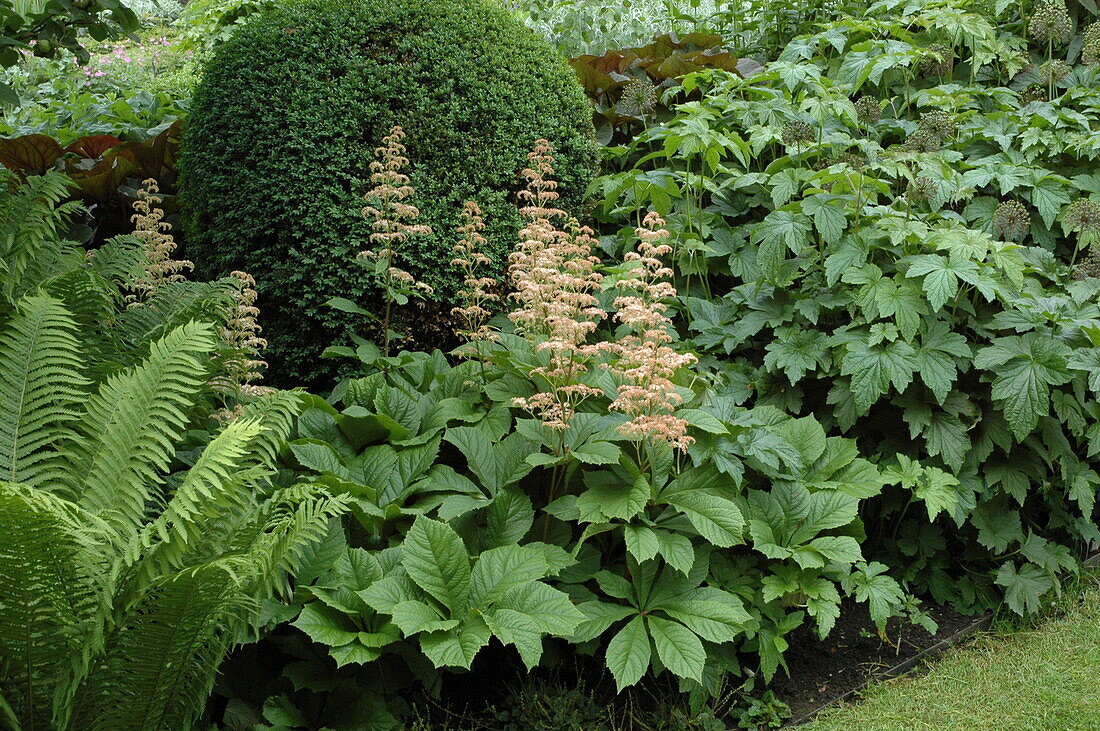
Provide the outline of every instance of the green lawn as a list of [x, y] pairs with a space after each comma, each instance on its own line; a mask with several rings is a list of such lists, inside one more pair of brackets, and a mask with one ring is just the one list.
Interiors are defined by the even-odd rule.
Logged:
[[1058, 615], [1024, 626], [1009, 627], [984, 636], [965, 647], [950, 652], [922, 674], [881, 684], [870, 689], [861, 703], [824, 713], [815, 723], [802, 727], [810, 731], [854, 730], [985, 729], [1000, 731], [1067, 731], [1100, 729], [1100, 574], [1093, 574], [1071, 593]]

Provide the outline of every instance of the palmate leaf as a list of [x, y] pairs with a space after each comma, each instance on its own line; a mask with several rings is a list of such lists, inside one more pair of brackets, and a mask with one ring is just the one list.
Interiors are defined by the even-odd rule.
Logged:
[[777, 275], [789, 250], [795, 254], [801, 254], [810, 241], [810, 236], [813, 226], [811, 219], [804, 214], [786, 210], [777, 210], [767, 215], [764, 220], [753, 229], [751, 236], [752, 242], [758, 244], [757, 262], [765, 276], [772, 277]]
[[887, 574], [888, 568], [879, 562], [872, 563], [859, 565], [856, 569], [844, 582], [854, 594], [857, 601], [868, 602], [870, 616], [881, 629], [893, 613], [895, 607], [904, 600], [903, 592], [898, 582]]
[[64, 692], [71, 676], [100, 644], [100, 624], [107, 586], [107, 567], [97, 560], [98, 548], [87, 532], [97, 521], [69, 502], [30, 487], [0, 481], [0, 605], [0, 691], [25, 727], [52, 728], [54, 693]]
[[1073, 377], [1068, 365], [1071, 351], [1064, 343], [1036, 333], [994, 339], [991, 345], [979, 351], [974, 358], [974, 367], [993, 372], [992, 397], [1003, 404], [1004, 414], [1017, 440], [1021, 441], [1035, 429], [1040, 417], [1048, 415], [1050, 410], [1049, 395], [1050, 386], [1067, 383]]
[[110, 378], [90, 400], [83, 416], [74, 426], [75, 436], [65, 447], [69, 460], [65, 486], [83, 508], [113, 524], [125, 534], [134, 530], [145, 518], [148, 500], [174, 453], [174, 445], [186, 426], [187, 414], [203, 384], [205, 369], [203, 358], [213, 351], [214, 343], [213, 327], [207, 324], [191, 323], [180, 327], [152, 345], [148, 358], [136, 367]]
[[1005, 599], [1010, 609], [1021, 616], [1038, 610], [1041, 605], [1041, 598], [1050, 591], [1057, 588], [1057, 583], [1049, 572], [1032, 563], [1025, 564], [1018, 571], [1014, 562], [1009, 561], [1002, 565], [996, 576], [995, 583], [1006, 588]]
[[929, 325], [921, 339], [921, 344], [916, 353], [916, 366], [922, 380], [934, 394], [938, 402], [942, 404], [949, 393], [957, 377], [955, 358], [968, 359], [972, 357], [972, 353], [963, 335], [951, 331], [946, 323], [939, 320]]
[[47, 448], [56, 444], [65, 433], [64, 426], [74, 418], [86, 381], [80, 374], [80, 344], [76, 336], [76, 325], [59, 301], [46, 297], [27, 297], [19, 303], [17, 314], [0, 334], [0, 479], [33, 485], [41, 483], [43, 471], [49, 470], [57, 455]]
[[806, 374], [817, 370], [819, 366], [827, 368], [830, 362], [830, 351], [828, 345], [828, 338], [824, 333], [814, 330], [792, 329], [766, 346], [765, 365], [772, 370], [782, 370], [792, 384], [797, 384]]
[[851, 376], [851, 387], [859, 413], [865, 413], [887, 392], [892, 383], [899, 393], [905, 392], [917, 368], [916, 351], [907, 343], [899, 341], [871, 346], [860, 340], [850, 344], [842, 362], [841, 374]]

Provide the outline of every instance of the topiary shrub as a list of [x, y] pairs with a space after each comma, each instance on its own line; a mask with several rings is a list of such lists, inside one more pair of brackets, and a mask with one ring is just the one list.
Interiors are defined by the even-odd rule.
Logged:
[[[368, 271], [353, 259], [371, 232], [361, 212], [374, 147], [394, 124], [405, 128], [416, 204], [434, 232], [409, 244], [405, 268], [435, 289], [435, 312], [445, 313], [462, 277], [449, 264], [464, 200], [476, 199], [485, 211], [490, 252], [501, 265], [516, 236], [518, 175], [535, 140], [544, 136], [556, 147], [563, 208], [576, 208], [596, 168], [597, 153], [587, 100], [571, 69], [557, 52], [503, 9], [479, 0], [306, 0], [269, 13], [241, 30], [214, 54], [197, 89], [182, 147], [181, 202], [188, 241], [187, 254], [205, 277], [240, 268], [256, 276], [273, 374], [282, 383], [315, 383], [332, 372], [318, 357], [325, 346], [343, 337], [350, 317], [323, 304], [337, 295], [370, 307], [375, 298]], [[422, 317], [419, 324], [439, 327], [439, 317]]]

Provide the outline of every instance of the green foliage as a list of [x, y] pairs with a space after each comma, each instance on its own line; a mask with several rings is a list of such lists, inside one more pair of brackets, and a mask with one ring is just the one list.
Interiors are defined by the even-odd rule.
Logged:
[[[416, 677], [433, 686], [434, 668], [469, 669], [492, 638], [515, 649], [528, 669], [546, 662], [548, 643], [570, 642], [586, 654], [598, 651], [619, 689], [668, 670], [686, 690], [718, 696], [728, 675], [742, 672], [738, 652], [754, 654], [768, 679], [780, 668], [787, 635], [808, 618], [827, 636], [847, 592], [873, 604], [876, 621], [901, 613], [906, 597], [895, 580], [863, 568], [857, 507], [891, 479], [857, 456], [854, 441], [827, 435], [813, 418], [791, 419], [772, 407], [748, 411], [705, 383], [678, 413], [691, 420], [698, 441], [686, 457], [676, 458], [669, 447], [625, 438], [617, 428], [623, 418], [605, 415], [606, 403], [592, 402], [560, 436], [511, 407], [512, 397], [537, 387], [522, 374], [532, 346], [516, 336], [502, 335], [480, 361], [449, 364], [441, 354], [407, 353], [386, 359], [362, 350], [367, 376], [346, 381], [333, 393], [333, 405], [313, 397], [301, 415], [286, 459], [327, 490], [350, 499], [352, 522], [334, 544], [335, 566], [295, 594], [303, 608], [293, 623], [334, 660], [343, 683], [374, 685], [376, 677]], [[286, 701], [303, 710], [317, 703], [301, 689]]]
[[372, 150], [395, 124], [407, 131], [412, 181], [423, 224], [431, 225], [434, 235], [417, 237], [403, 254], [411, 274], [434, 289], [445, 313], [462, 277], [447, 264], [463, 200], [476, 198], [485, 212], [490, 253], [499, 264], [516, 231], [515, 178], [536, 138], [547, 137], [561, 154], [561, 191], [568, 203], [577, 205], [594, 169], [594, 146], [586, 101], [570, 70], [554, 51], [503, 11], [480, 2], [352, 2], [293, 5], [247, 25], [213, 55], [197, 93], [184, 140], [183, 178], [188, 254], [205, 274], [218, 274], [229, 268], [246, 268], [258, 279], [274, 371], [285, 384], [311, 380], [326, 371], [316, 358], [354, 319], [323, 306], [335, 294], [369, 305], [377, 296], [370, 273], [353, 264], [352, 252], [365, 247], [371, 224], [361, 215]]
[[[879, 465], [887, 490], [858, 510], [866, 525], [865, 555], [880, 560], [851, 575], [846, 584], [882, 619], [902, 601], [897, 583], [967, 607], [993, 607], [1003, 598], [1015, 612], [1032, 611], [1097, 532], [1094, 513], [1095, 393], [1097, 282], [1089, 246], [1094, 196], [1095, 67], [1079, 66], [1037, 102], [1023, 94], [1029, 83], [1025, 40], [1011, 32], [1015, 9], [997, 6], [1006, 27], [965, 0], [886, 2], [796, 37], [764, 72], [746, 79], [720, 71], [694, 73], [683, 80], [684, 91], [702, 96], [679, 107], [675, 117], [609, 154], [617, 169], [594, 184], [607, 233], [602, 245], [612, 255], [630, 244], [624, 233], [638, 210], [657, 208], [673, 228], [683, 324], [740, 403], [772, 406], [794, 417], [813, 413], [831, 438], [852, 438], [852, 453]], [[939, 64], [946, 47], [955, 63], [930, 75], [918, 70], [930, 57]]]
[[[49, 58], [64, 48], [75, 54], [80, 61], [87, 61], [89, 55], [83, 46], [85, 39], [79, 32], [84, 31], [94, 39], [101, 41], [110, 35], [137, 30], [138, 17], [119, 0], [78, 0], [68, 3], [42, 2], [20, 2], [5, 0], [2, 8], [5, 19], [3, 41], [0, 45], [0, 67], [12, 67], [22, 62], [27, 54]], [[10, 86], [0, 82], [0, 102], [11, 105], [18, 101], [18, 97]]]
[[672, 114], [663, 92], [677, 87], [677, 80], [690, 73], [705, 69], [718, 68], [748, 76], [760, 70], [762, 65], [752, 59], [740, 58], [723, 48], [724, 39], [722, 35], [697, 32], [680, 37], [670, 34], [658, 36], [644, 46], [611, 50], [601, 55], [586, 54], [571, 59], [570, 63], [594, 105], [595, 121], [598, 139], [604, 144], [622, 142], [654, 119], [666, 121]]
[[[233, 644], [245, 641], [256, 629], [259, 603], [289, 591], [289, 577], [345, 505], [313, 485], [275, 486], [272, 481], [278, 445], [286, 439], [301, 404], [298, 394], [277, 392], [238, 407], [237, 417], [198, 438], [202, 449], [188, 458], [185, 441], [195, 441], [215, 402], [208, 381], [223, 366], [214, 322], [224, 327], [231, 293], [222, 288], [171, 281], [136, 306], [122, 309], [125, 288], [144, 264], [148, 252], [134, 240], [112, 239], [92, 257], [58, 236], [74, 206], [55, 207], [65, 185], [62, 175], [51, 173], [20, 185], [8, 175], [0, 202], [0, 239], [5, 242], [0, 325], [0, 546], [0, 686], [6, 726], [68, 728], [188, 727], [202, 710], [220, 661]], [[187, 316], [205, 312], [208, 323]]]

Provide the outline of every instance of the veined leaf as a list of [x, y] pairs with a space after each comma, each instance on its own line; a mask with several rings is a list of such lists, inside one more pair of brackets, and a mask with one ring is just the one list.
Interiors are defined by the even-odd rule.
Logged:
[[701, 681], [706, 658], [706, 653], [698, 636], [681, 624], [652, 615], [646, 615], [645, 620], [662, 663], [677, 676]]
[[412, 580], [426, 592], [451, 610], [453, 617], [464, 617], [471, 586], [471, 569], [465, 545], [456, 532], [448, 525], [419, 515], [402, 543], [402, 564]]
[[479, 615], [475, 613], [470, 615], [459, 627], [450, 630], [424, 633], [419, 634], [421, 649], [437, 668], [446, 667], [458, 667], [469, 669], [476, 655], [489, 641], [491, 634], [489, 627]]
[[672, 599], [662, 602], [656, 606], [650, 607], [651, 611], [660, 610], [706, 640], [719, 643], [732, 641], [742, 633], [752, 620], [751, 616], [744, 610], [741, 599], [734, 595], [713, 587], [700, 587]]
[[994, 375], [992, 393], [994, 399], [1003, 403], [1004, 413], [1017, 440], [1021, 441], [1034, 430], [1040, 418], [1049, 414], [1049, 386], [1065, 384], [1073, 378], [1069, 368], [1070, 349], [1064, 343], [1035, 333], [994, 339], [993, 344], [979, 351], [973, 361], [975, 367], [991, 371]]
[[542, 552], [535, 548], [513, 544], [490, 549], [485, 551], [478, 557], [471, 574], [469, 602], [472, 609], [485, 607], [503, 597], [514, 588], [529, 584], [543, 578], [547, 573], [549, 568]]
[[899, 341], [871, 346], [861, 340], [850, 344], [842, 362], [841, 374], [851, 376], [851, 385], [856, 405], [862, 414], [888, 392], [891, 382], [899, 393], [904, 392], [912, 380], [913, 374], [917, 369], [916, 353], [909, 344]]
[[635, 684], [642, 678], [649, 666], [651, 657], [651, 647], [649, 634], [642, 616], [636, 616], [623, 627], [608, 644], [605, 655], [605, 662], [615, 680], [618, 691]]
[[1058, 586], [1050, 574], [1034, 564], [1028, 563], [1018, 570], [1013, 562], [1009, 561], [1002, 565], [997, 573], [995, 582], [1006, 589], [1005, 599], [1010, 609], [1021, 616], [1038, 610], [1041, 605], [1041, 600], [1044, 595]]

